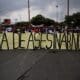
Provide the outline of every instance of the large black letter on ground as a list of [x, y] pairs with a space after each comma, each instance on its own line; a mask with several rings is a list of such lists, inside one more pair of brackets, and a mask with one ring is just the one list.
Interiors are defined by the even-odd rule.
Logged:
[[2, 49], [3, 42], [6, 42], [8, 51], [9, 49], [9, 47], [7, 37], [5, 32], [4, 31], [2, 38], [0, 46], [0, 49]]

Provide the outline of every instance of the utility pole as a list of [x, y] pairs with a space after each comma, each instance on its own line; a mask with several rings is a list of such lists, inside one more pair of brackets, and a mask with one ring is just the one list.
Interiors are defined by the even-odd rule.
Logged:
[[58, 7], [60, 6], [56, 5], [57, 15], [56, 13], [57, 17], [56, 15], [56, 20], [58, 23]]
[[[66, 43], [67, 41], [66, 46], [67, 51], [69, 49], [68, 40], [68, 30], [69, 24], [67, 24], [66, 28], [65, 26], [66, 32]], [[67, 0], [67, 16], [69, 16], [69, 0]]]
[[28, 19], [30, 25], [30, 1], [28, 0]]
[[67, 16], [69, 16], [69, 0], [67, 0]]
[[0, 25], [1, 23], [1, 17], [0, 19]]

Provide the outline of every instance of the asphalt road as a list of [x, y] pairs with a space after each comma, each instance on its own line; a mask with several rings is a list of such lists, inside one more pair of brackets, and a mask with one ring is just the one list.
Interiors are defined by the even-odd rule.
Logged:
[[0, 51], [0, 80], [80, 80], [80, 51], [64, 51], [66, 50], [61, 51], [45, 50], [28, 50], [30, 51], [26, 50], [13, 50], [9, 51]]
[[36, 62], [42, 57], [46, 54], [47, 50], [45, 53], [45, 50], [39, 50], [41, 51], [35, 50], [24, 50], [18, 49], [20, 50], [16, 49], [18, 50], [4, 50], [0, 51], [0, 80], [16, 80], [22, 75], [30, 68], [31, 68], [35, 63]]
[[78, 51], [79, 52], [73, 51], [63, 51], [61, 52], [57, 51], [55, 52], [51, 52], [48, 54], [47, 54], [43, 57], [33, 66], [32, 65], [32, 69], [26, 74], [25, 75], [23, 80], [80, 80], [80, 52]]

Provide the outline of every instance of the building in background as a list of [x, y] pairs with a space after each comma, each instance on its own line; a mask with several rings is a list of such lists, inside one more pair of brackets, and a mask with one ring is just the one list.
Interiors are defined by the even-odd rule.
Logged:
[[0, 26], [0, 32], [4, 31], [11, 32], [14, 25], [14, 24], [11, 23], [11, 19], [4, 19]]
[[11, 23], [11, 19], [4, 19], [3, 24], [8, 25], [12, 24]]

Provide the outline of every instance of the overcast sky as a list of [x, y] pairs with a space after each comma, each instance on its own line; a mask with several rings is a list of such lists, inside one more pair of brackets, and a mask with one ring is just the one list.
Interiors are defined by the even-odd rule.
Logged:
[[[56, 20], [60, 21], [64, 19], [64, 15], [65, 16], [67, 12], [65, 11], [67, 11], [66, 6], [67, 8], [67, 0], [30, 0], [30, 4], [31, 18], [36, 15], [39, 14], [41, 14], [46, 17]], [[28, 14], [27, 9], [27, 1], [29, 0], [0, 0], [0, 19], [9, 18], [11, 18], [13, 22], [14, 21], [27, 21], [28, 19], [28, 17], [26, 16], [28, 16], [27, 12]], [[79, 12], [80, 10], [80, 0], [70, 0], [70, 14], [77, 12]], [[56, 5], [58, 5], [58, 8], [56, 8]]]

